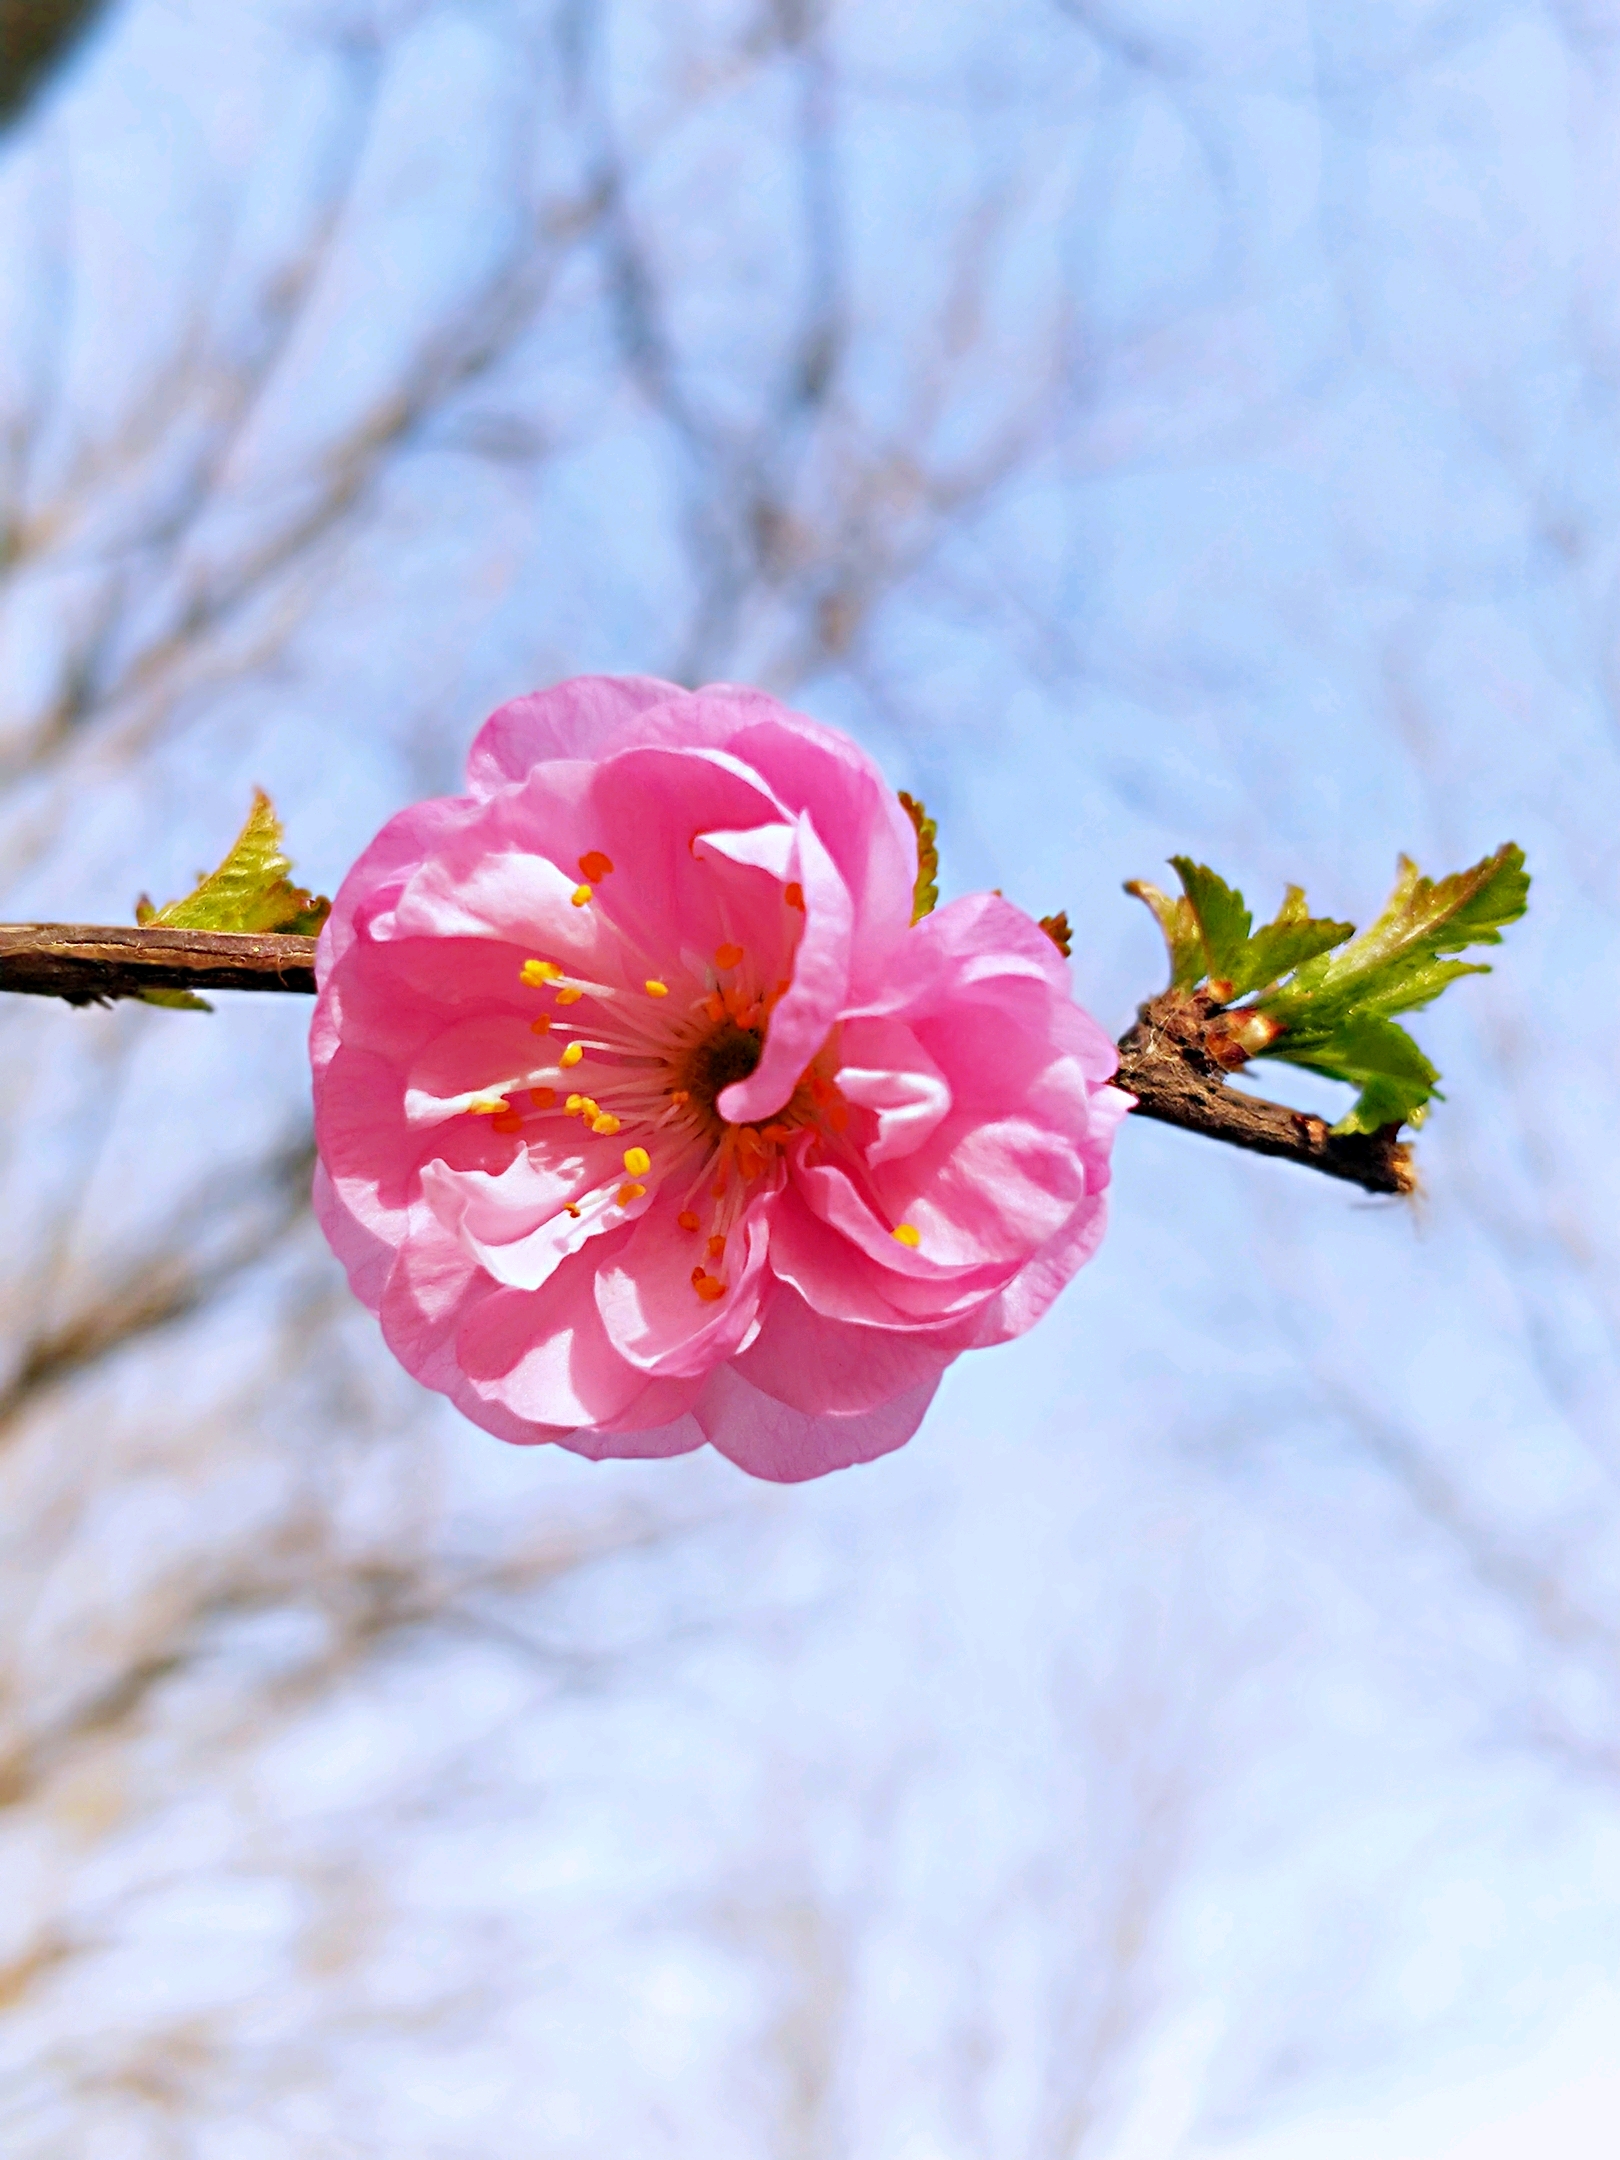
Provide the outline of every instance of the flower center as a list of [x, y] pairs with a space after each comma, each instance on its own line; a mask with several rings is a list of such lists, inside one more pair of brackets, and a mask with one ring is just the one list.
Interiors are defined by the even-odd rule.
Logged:
[[763, 1033], [758, 1029], [741, 1026], [729, 1017], [691, 1047], [676, 1068], [673, 1084], [717, 1134], [724, 1123], [717, 1108], [718, 1098], [728, 1087], [749, 1077], [758, 1066], [763, 1048]]

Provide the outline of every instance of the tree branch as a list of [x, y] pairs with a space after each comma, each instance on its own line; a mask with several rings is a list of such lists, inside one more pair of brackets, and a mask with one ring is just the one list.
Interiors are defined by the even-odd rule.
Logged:
[[1203, 994], [1170, 991], [1141, 1005], [1137, 1022], [1121, 1039], [1117, 1084], [1138, 1097], [1136, 1113], [1255, 1152], [1285, 1159], [1381, 1194], [1410, 1195], [1418, 1182], [1409, 1145], [1400, 1141], [1395, 1125], [1373, 1134], [1334, 1135], [1324, 1119], [1233, 1089], [1224, 1076], [1242, 1054], [1213, 1025], [1220, 1008]]
[[161, 927], [30, 924], [0, 926], [0, 990], [59, 997], [79, 1006], [141, 996], [148, 990], [267, 990], [313, 994], [315, 938], [308, 936], [228, 933]]
[[[1323, 1119], [1233, 1089], [1224, 1077], [1234, 1060], [1234, 1046], [1219, 1033], [1219, 1008], [1202, 993], [1166, 992], [1142, 1005], [1137, 1023], [1121, 1038], [1118, 1083], [1137, 1097], [1137, 1113], [1254, 1152], [1279, 1157], [1382, 1194], [1409, 1195], [1417, 1187], [1410, 1149], [1391, 1127], [1372, 1135], [1334, 1136]], [[0, 926], [0, 990], [55, 996], [79, 1005], [136, 997], [152, 989], [314, 992], [314, 937], [238, 934], [154, 927], [39, 924]]]

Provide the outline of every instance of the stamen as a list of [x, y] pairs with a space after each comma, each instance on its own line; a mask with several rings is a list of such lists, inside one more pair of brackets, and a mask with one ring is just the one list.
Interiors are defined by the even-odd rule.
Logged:
[[783, 891], [784, 903], [789, 907], [801, 912], [805, 912], [805, 902], [801, 884], [796, 881], [785, 884]]
[[557, 962], [536, 958], [529, 958], [524, 961], [520, 970], [521, 979], [532, 988], [559, 980], [565, 971]]
[[643, 985], [647, 993], [656, 998], [661, 998], [669, 995], [669, 986], [660, 980], [648, 978]]
[[640, 1183], [628, 1182], [620, 1187], [616, 1195], [616, 1204], [622, 1208], [627, 1207], [637, 1199], [644, 1196], [647, 1188]]
[[681, 1211], [677, 1217], [677, 1221], [680, 1227], [689, 1232], [696, 1232], [700, 1226], [699, 1216], [689, 1208]]
[[621, 1128], [621, 1121], [610, 1113], [602, 1112], [593, 1119], [591, 1128], [593, 1132], [600, 1136], [609, 1137], [617, 1133]]
[[580, 1114], [587, 1099], [578, 1093], [570, 1093], [566, 1099], [564, 1108], [565, 1114], [571, 1116]]
[[544, 1110], [552, 1107], [556, 1100], [556, 1091], [549, 1087], [542, 1086], [529, 1089], [530, 1100], [535, 1108]]
[[587, 883], [582, 883], [575, 888], [570, 896], [571, 904], [577, 908], [581, 908], [588, 904], [592, 897], [592, 886]]
[[568, 1044], [561, 1054], [559, 1062], [562, 1067], [571, 1068], [582, 1061], [584, 1054], [583, 1046], [576, 1041]]
[[560, 1006], [567, 1006], [580, 1001], [585, 994], [583, 989], [576, 985], [562, 985], [555, 993], [556, 1003]]
[[574, 1219], [579, 1219], [581, 1214], [580, 1208], [572, 1203], [564, 1203], [564, 1211]]
[[475, 1115], [488, 1115], [493, 1116], [508, 1113], [510, 1106], [502, 1096], [492, 1098], [475, 1098], [468, 1106], [469, 1113]]
[[647, 1150], [639, 1146], [632, 1146], [625, 1151], [623, 1157], [624, 1169], [634, 1177], [645, 1175], [651, 1169], [651, 1159]]
[[509, 1135], [521, 1132], [523, 1128], [523, 1120], [520, 1114], [512, 1111], [507, 1112], [492, 1119], [491, 1130]]
[[552, 1023], [551, 1016], [543, 1013], [530, 1023], [530, 1031], [538, 1035], [543, 1035], [550, 1030]]
[[693, 1286], [700, 1298], [707, 1302], [714, 1302], [725, 1295], [727, 1286], [724, 1282], [708, 1274], [700, 1265], [693, 1270], [692, 1279]]
[[901, 1223], [894, 1228], [891, 1234], [897, 1242], [909, 1249], [915, 1250], [920, 1246], [921, 1234], [916, 1227], [908, 1223]]
[[723, 1256], [726, 1244], [726, 1237], [722, 1234], [709, 1237], [707, 1241], [707, 1251], [710, 1258], [717, 1259]]
[[578, 866], [583, 877], [595, 883], [613, 872], [614, 865], [611, 859], [599, 850], [590, 850], [578, 859]]
[[743, 948], [733, 942], [722, 943], [716, 950], [714, 956], [717, 967], [723, 970], [728, 970], [738, 965], [743, 957]]

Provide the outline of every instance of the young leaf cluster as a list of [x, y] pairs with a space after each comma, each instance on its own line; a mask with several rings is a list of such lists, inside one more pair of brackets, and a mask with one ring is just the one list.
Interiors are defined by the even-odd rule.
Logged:
[[1183, 891], [1174, 898], [1139, 880], [1126, 887], [1155, 914], [1169, 950], [1173, 990], [1203, 990], [1213, 1006], [1228, 1009], [1222, 1027], [1243, 1054], [1283, 1059], [1356, 1086], [1358, 1099], [1335, 1131], [1369, 1133], [1401, 1123], [1420, 1124], [1440, 1074], [1394, 1016], [1427, 1005], [1458, 976], [1489, 971], [1486, 964], [1452, 957], [1472, 946], [1500, 943], [1502, 929], [1525, 912], [1529, 885], [1522, 850], [1510, 842], [1467, 870], [1433, 881], [1402, 856], [1394, 891], [1378, 919], [1358, 936], [1351, 925], [1310, 917], [1301, 888], [1291, 886], [1275, 921], [1255, 931], [1242, 895], [1203, 865], [1173, 857]]
[[[251, 934], [318, 935], [332, 903], [291, 882], [292, 864], [282, 848], [283, 828], [267, 794], [257, 789], [247, 820], [225, 858], [212, 873], [201, 874], [191, 894], [156, 909], [144, 895], [135, 908], [139, 925]], [[209, 1009], [205, 1000], [186, 990], [145, 992], [148, 1002], [190, 1009]]]
[[911, 821], [917, 836], [918, 868], [915, 882], [912, 920], [913, 925], [933, 911], [938, 904], [939, 892], [937, 879], [939, 864], [936, 821], [928, 816], [922, 803], [904, 791], [899, 791], [898, 799]]

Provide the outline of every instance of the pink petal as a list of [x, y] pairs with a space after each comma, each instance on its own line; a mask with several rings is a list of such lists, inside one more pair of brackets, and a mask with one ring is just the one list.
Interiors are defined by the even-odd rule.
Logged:
[[508, 701], [485, 722], [468, 753], [467, 778], [472, 794], [483, 798], [526, 778], [534, 765], [554, 759], [596, 758], [642, 712], [683, 695], [678, 686], [647, 677], [584, 676]]
[[938, 1384], [931, 1380], [877, 1408], [847, 1416], [806, 1414], [757, 1391], [731, 1365], [718, 1367], [709, 1379], [693, 1413], [713, 1446], [741, 1468], [759, 1478], [782, 1483], [798, 1482], [881, 1456], [903, 1445], [917, 1431]]
[[[643, 1214], [630, 1238], [603, 1263], [597, 1281], [597, 1302], [609, 1337], [620, 1355], [643, 1371], [677, 1378], [703, 1374], [738, 1350], [752, 1327], [764, 1282], [769, 1239], [767, 1201], [762, 1193], [730, 1229], [723, 1259], [709, 1260], [702, 1240], [681, 1228], [677, 1222], [678, 1199], [666, 1190], [659, 1204]], [[726, 1296], [711, 1302], [699, 1297], [691, 1280], [694, 1264], [727, 1282]]]
[[921, 1386], [936, 1384], [955, 1352], [930, 1339], [879, 1326], [850, 1324], [818, 1315], [787, 1283], [779, 1283], [767, 1304], [756, 1341], [734, 1361], [732, 1369], [767, 1396], [812, 1416], [869, 1411]]

